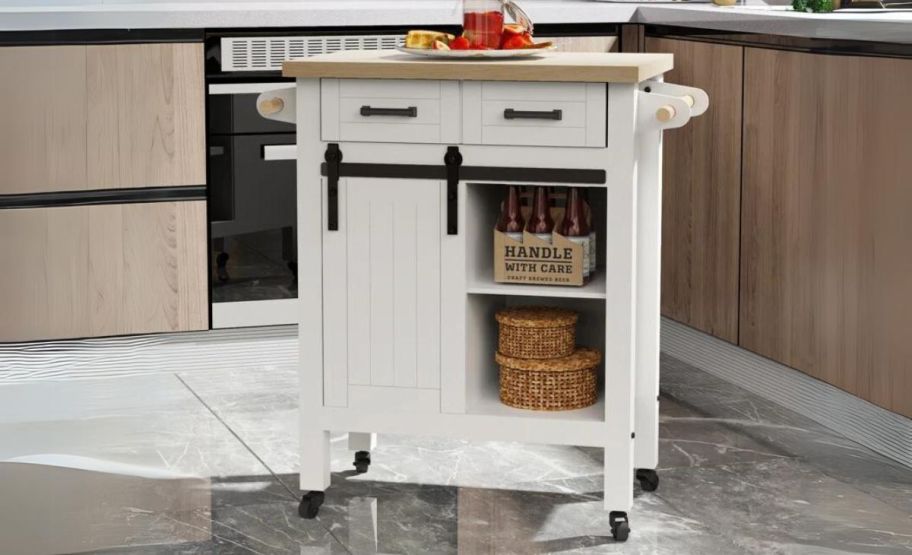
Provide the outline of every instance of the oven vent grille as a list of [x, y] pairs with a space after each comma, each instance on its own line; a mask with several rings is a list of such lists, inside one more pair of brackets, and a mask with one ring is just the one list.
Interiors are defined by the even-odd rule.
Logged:
[[394, 49], [403, 43], [404, 37], [400, 35], [373, 35], [353, 36], [258, 37], [226, 37], [221, 39], [222, 63], [222, 71], [228, 72], [237, 71], [279, 71], [284, 60], [305, 57], [346, 50], [387, 50]]

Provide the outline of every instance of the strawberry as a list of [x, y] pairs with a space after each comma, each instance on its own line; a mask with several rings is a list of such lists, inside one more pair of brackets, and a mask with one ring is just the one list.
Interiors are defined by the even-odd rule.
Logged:
[[532, 43], [525, 36], [521, 35], [513, 35], [505, 40], [502, 46], [503, 49], [523, 49], [529, 47]]
[[470, 49], [470, 43], [468, 39], [464, 36], [460, 36], [450, 41], [449, 48], [452, 50], [466, 50]]

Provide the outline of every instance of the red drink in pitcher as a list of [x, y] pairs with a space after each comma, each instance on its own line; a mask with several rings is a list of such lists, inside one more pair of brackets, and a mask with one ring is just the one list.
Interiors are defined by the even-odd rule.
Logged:
[[499, 48], [504, 27], [503, 0], [464, 0], [463, 8], [464, 16], [463, 26], [464, 30], [464, 35], [468, 40], [472, 49], [495, 49]]

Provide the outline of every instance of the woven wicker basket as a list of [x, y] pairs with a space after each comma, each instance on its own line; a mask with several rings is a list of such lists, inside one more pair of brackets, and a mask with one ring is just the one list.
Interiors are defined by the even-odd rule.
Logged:
[[499, 310], [496, 315], [499, 326], [498, 352], [509, 357], [532, 359], [547, 359], [565, 357], [573, 353], [575, 346], [575, 328], [578, 316], [575, 312], [566, 309], [546, 307], [518, 307]]
[[496, 354], [495, 358], [500, 367], [500, 398], [503, 403], [512, 407], [542, 411], [555, 411], [579, 409], [592, 405], [597, 401], [597, 369], [601, 359], [601, 353], [596, 349], [578, 348], [569, 356], [557, 359], [539, 360], [523, 359]]

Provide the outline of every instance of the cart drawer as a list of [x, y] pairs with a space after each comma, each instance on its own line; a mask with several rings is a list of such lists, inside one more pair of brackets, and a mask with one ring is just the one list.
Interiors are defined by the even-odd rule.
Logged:
[[589, 147], [604, 147], [606, 143], [606, 86], [602, 84], [576, 83], [501, 82], [464, 82], [463, 87], [463, 143], [470, 144]]
[[321, 84], [322, 106], [322, 138], [326, 141], [352, 141], [414, 143], [455, 143], [460, 141], [460, 115], [459, 86], [457, 82], [414, 80], [324, 79]]

